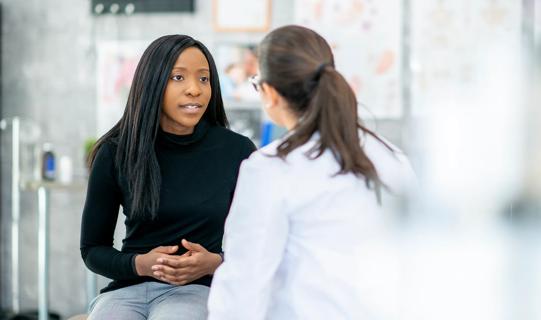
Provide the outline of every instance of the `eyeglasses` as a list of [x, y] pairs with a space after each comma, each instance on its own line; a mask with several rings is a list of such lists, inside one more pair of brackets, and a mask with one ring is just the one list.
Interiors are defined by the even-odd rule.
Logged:
[[259, 92], [261, 84], [261, 80], [259, 76], [260, 75], [254, 75], [249, 78], [249, 82], [251, 83], [255, 90], [255, 91]]

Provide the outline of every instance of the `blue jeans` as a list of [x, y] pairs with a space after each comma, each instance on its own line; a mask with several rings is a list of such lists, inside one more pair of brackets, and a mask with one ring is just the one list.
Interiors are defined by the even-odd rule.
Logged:
[[91, 303], [89, 307], [89, 315], [88, 320], [137, 320], [141, 319], [162, 320], [172, 319], [179, 320], [205, 320], [207, 317], [207, 303], [209, 292], [209, 288], [203, 285], [195, 285], [178, 286], [155, 282], [146, 282], [143, 283], [119, 289], [98, 295]]

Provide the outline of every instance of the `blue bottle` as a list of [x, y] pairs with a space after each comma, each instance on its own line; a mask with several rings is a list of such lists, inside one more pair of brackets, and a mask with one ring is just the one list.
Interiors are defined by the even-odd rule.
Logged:
[[54, 153], [52, 151], [52, 145], [49, 143], [44, 143], [43, 147], [42, 164], [42, 179], [46, 181], [54, 181], [56, 176], [56, 161]]

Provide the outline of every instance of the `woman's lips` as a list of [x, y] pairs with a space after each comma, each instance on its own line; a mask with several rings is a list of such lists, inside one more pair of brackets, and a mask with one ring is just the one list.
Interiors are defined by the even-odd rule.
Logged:
[[183, 111], [186, 113], [193, 114], [199, 113], [202, 108], [202, 105], [195, 103], [190, 103], [186, 104], [179, 105], [179, 106], [181, 109]]

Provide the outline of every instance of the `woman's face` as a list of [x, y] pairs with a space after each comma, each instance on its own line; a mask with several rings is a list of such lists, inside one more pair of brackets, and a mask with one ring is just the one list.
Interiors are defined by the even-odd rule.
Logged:
[[160, 122], [162, 129], [166, 132], [182, 135], [189, 134], [193, 132], [195, 126], [199, 122], [208, 106], [211, 96], [210, 71], [208, 62], [201, 50], [196, 47], [191, 47], [186, 49], [180, 54], [173, 67], [167, 83], [163, 99], [162, 112]]

